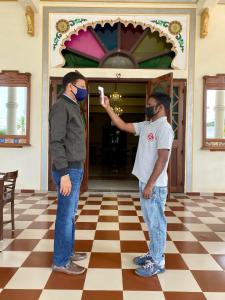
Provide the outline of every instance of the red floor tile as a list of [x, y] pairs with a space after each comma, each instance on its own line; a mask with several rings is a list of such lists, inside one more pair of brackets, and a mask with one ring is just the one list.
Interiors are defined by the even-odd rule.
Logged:
[[37, 239], [14, 239], [5, 250], [8, 251], [32, 251], [34, 248], [39, 242], [39, 240]]
[[179, 217], [180, 220], [184, 223], [195, 223], [197, 224], [200, 223], [198, 224], [202, 223], [201, 220], [196, 217]]
[[137, 212], [134, 210], [135, 211], [131, 210], [130, 211], [128, 210], [119, 210], [118, 213], [119, 216], [137, 216]]
[[38, 217], [38, 215], [29, 215], [21, 214], [23, 215], [20, 215], [14, 219], [17, 221], [32, 221]]
[[214, 242], [218, 241], [222, 241], [222, 239], [217, 235], [213, 232], [192, 232], [192, 234], [196, 237], [198, 241], [214, 241]]
[[54, 239], [54, 230], [48, 230], [44, 236], [43, 239]]
[[165, 255], [166, 269], [183, 270], [187, 270], [189, 269], [185, 262], [180, 254], [167, 254]]
[[56, 215], [57, 211], [56, 209], [47, 209], [41, 214], [44, 215]]
[[32, 252], [25, 261], [22, 266], [23, 267], [32, 267], [43, 268], [47, 268], [52, 266], [52, 261], [53, 253], [51, 252]]
[[52, 272], [46, 284], [45, 289], [53, 289], [78, 290], [82, 290], [84, 286], [85, 276], [86, 278], [86, 271], [84, 274], [78, 275], [70, 275], [58, 272]]
[[134, 273], [134, 270], [128, 270], [122, 270], [123, 280], [123, 290], [132, 291], [161, 291], [161, 286], [160, 284], [157, 276], [155, 276], [151, 278], [146, 278], [140, 277]]
[[80, 300], [123, 300], [123, 292], [119, 291], [83, 291], [82, 299]]
[[118, 217], [119, 216], [99, 216], [98, 221], [99, 222], [117, 222], [118, 223], [119, 222]]
[[140, 224], [138, 223], [119, 223], [119, 229], [122, 230], [142, 230], [142, 228]]
[[165, 211], [165, 216], [173, 216], [171, 217], [177, 216], [171, 211]]
[[208, 224], [207, 226], [215, 232], [225, 232], [225, 224]]
[[81, 215], [99, 215], [99, 210], [87, 210], [83, 209], [80, 214]]
[[170, 231], [188, 231], [188, 229], [184, 224], [178, 223], [168, 223], [167, 226], [167, 230]]
[[75, 251], [78, 252], [91, 252], [92, 248], [93, 242], [92, 240], [76, 240], [75, 243]]
[[47, 209], [48, 206], [49, 208], [49, 204], [35, 204], [31, 206], [30, 209]]
[[118, 210], [118, 206], [116, 205], [101, 205], [101, 210]]
[[185, 211], [186, 210], [185, 207], [171, 206], [169, 206], [171, 210], [176, 211], [174, 212], [179, 211]]
[[146, 242], [144, 241], [120, 241], [121, 247], [121, 252], [133, 253], [137, 253], [141, 252], [146, 253], [148, 251], [148, 247]]
[[35, 222], [35, 221], [31, 223], [28, 227], [28, 229], [48, 229], [52, 226], [54, 222]]
[[76, 222], [76, 229], [79, 230], [95, 230], [97, 226], [97, 223], [95, 222], [86, 222], [88, 223], [84, 222]]
[[205, 249], [199, 242], [195, 242], [179, 241], [175, 241], [174, 243], [177, 248], [178, 249], [180, 253], [185, 253], [202, 254], [200, 253], [204, 254], [208, 253]]
[[103, 196], [102, 199], [104, 201], [108, 201], [106, 200], [111, 201], [117, 201], [117, 197], [113, 196]]
[[4, 288], [5, 286], [15, 273], [16, 273], [17, 269], [18, 268], [12, 268], [0, 267], [0, 288]]
[[203, 293], [189, 292], [164, 292], [165, 300], [207, 300]]
[[16, 229], [18, 230], [13, 231], [10, 229], [4, 229], [3, 232], [3, 239], [13, 239], [17, 237], [23, 230]]
[[[214, 217], [211, 213], [207, 212], [197, 211], [195, 212], [191, 212], [197, 217]], [[208, 208], [207, 209], [208, 211]]]
[[121, 257], [120, 253], [92, 253], [90, 258], [89, 265], [88, 267], [91, 268], [121, 268]]
[[212, 255], [212, 256], [221, 267], [221, 269], [222, 267], [224, 271], [225, 269], [225, 255]]
[[211, 212], [224, 212], [224, 210], [218, 207], [208, 207], [207, 210]]
[[200, 287], [203, 292], [225, 292], [225, 283], [224, 285], [225, 279], [225, 272], [223, 271], [192, 271], [192, 273]]
[[88, 202], [87, 200], [85, 204], [88, 205], [101, 205], [102, 201], [95, 201], [89, 200]]
[[120, 231], [116, 231], [102, 230], [97, 230], [95, 234], [94, 240], [118, 240], [120, 239], [119, 232]]
[[42, 291], [43, 290], [27, 290], [5, 289], [7, 290], [3, 290], [0, 295], [0, 300], [9, 300], [13, 299], [18, 300], [23, 300], [27, 299], [28, 300], [38, 300]]
[[120, 206], [127, 205], [133, 205], [133, 201], [118, 201], [118, 205], [122, 205]]

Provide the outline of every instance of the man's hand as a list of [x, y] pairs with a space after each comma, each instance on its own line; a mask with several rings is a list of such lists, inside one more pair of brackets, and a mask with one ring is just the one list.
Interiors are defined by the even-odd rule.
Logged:
[[147, 184], [144, 189], [143, 194], [143, 198], [146, 199], [150, 199], [152, 194], [153, 187], [154, 186], [150, 185]]
[[62, 176], [60, 182], [60, 193], [64, 196], [68, 196], [70, 195], [72, 186], [70, 178], [68, 175], [64, 175], [66, 176]]

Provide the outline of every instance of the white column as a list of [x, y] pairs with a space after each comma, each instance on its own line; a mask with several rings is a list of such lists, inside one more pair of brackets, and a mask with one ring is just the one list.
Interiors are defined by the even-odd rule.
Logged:
[[6, 105], [7, 107], [7, 134], [10, 135], [15, 135], [17, 134], [16, 121], [16, 112], [18, 104], [17, 103], [17, 98], [16, 87], [9, 87], [8, 90], [8, 101]]
[[225, 111], [225, 90], [217, 90], [216, 93], [215, 110], [215, 138], [219, 139], [223, 139], [225, 136], [224, 129]]

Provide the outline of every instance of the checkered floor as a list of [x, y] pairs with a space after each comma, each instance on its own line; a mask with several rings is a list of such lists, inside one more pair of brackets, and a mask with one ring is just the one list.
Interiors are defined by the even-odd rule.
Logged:
[[[80, 264], [88, 268], [84, 275], [76, 276], [71, 276], [51, 271], [54, 228], [54, 224], [56, 209], [56, 197], [52, 194], [37, 194], [21, 193], [16, 195], [16, 232], [12, 234], [9, 223], [5, 226], [4, 235], [4, 240], [1, 244], [2, 251], [0, 255], [0, 299], [59, 300], [151, 300], [225, 300], [225, 196], [190, 196], [184, 195], [174, 196], [167, 202], [166, 213], [168, 221], [168, 237], [166, 255], [166, 272], [152, 278], [140, 278], [133, 273], [135, 266], [132, 262], [133, 257], [147, 251], [148, 233], [141, 214], [138, 194], [125, 195], [85, 194], [80, 197], [79, 208], [77, 219], [75, 250], [88, 252], [88, 259]], [[4, 220], [8, 219], [10, 215], [10, 207], [4, 207]]]

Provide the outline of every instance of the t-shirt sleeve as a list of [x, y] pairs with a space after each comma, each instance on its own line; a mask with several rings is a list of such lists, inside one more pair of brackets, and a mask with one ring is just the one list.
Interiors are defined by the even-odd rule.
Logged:
[[158, 131], [156, 135], [157, 149], [166, 149], [171, 150], [174, 138], [174, 133], [171, 127], [167, 126], [169, 127], [161, 127]]
[[139, 136], [143, 127], [145, 123], [145, 121], [142, 122], [134, 123], [133, 124], [135, 131], [135, 136]]

